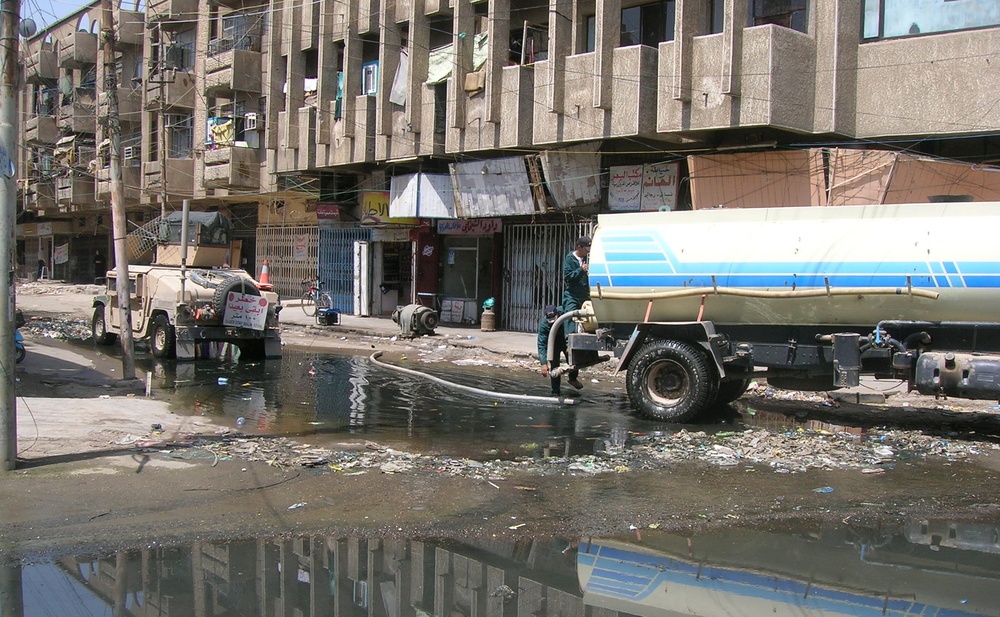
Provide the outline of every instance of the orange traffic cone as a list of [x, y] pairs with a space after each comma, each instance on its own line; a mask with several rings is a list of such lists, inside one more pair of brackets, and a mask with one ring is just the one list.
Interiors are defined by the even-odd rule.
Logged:
[[262, 266], [259, 281], [258, 287], [263, 290], [269, 291], [273, 289], [272, 285], [270, 284], [269, 277], [269, 267], [268, 260], [264, 260]]

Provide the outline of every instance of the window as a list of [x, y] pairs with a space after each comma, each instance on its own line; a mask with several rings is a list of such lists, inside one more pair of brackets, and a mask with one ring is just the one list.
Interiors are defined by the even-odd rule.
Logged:
[[724, 28], [724, 22], [725, 0], [709, 0], [708, 9], [708, 34], [722, 33]]
[[656, 46], [661, 42], [674, 40], [675, 13], [676, 5], [675, 0], [662, 0], [639, 6], [623, 9], [621, 13], [621, 33], [620, 46], [640, 45]]
[[995, 26], [1000, 25], [1000, 4], [995, 0], [886, 0], [864, 0], [863, 19], [863, 39], [870, 40], [906, 37]]
[[751, 0], [750, 26], [771, 24], [789, 28], [804, 33], [808, 32], [808, 0]]
[[596, 16], [591, 15], [586, 18], [586, 31], [584, 52], [587, 53], [595, 51], [596, 47]]
[[168, 144], [168, 156], [171, 158], [191, 158], [193, 149], [193, 114], [166, 114], [166, 124]]
[[373, 95], [377, 93], [378, 85], [378, 61], [364, 63], [362, 66], [362, 94], [369, 95]]

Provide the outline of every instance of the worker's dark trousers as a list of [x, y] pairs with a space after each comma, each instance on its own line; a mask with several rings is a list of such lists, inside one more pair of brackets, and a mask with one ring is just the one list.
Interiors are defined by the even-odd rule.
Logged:
[[[561, 395], [561, 377], [550, 377], [551, 387], [551, 391], [553, 395]], [[555, 356], [550, 365], [550, 371], [554, 370], [560, 366], [560, 361], [562, 357], [562, 351]], [[571, 380], [578, 378], [579, 370], [573, 370], [568, 373], [568, 378]]]

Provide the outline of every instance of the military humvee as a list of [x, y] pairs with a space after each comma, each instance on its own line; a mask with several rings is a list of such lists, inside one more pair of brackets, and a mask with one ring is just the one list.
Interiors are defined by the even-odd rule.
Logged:
[[[198, 213], [188, 214], [189, 242], [185, 267], [181, 268], [181, 213], [173, 213], [160, 223], [155, 257], [153, 265], [129, 265], [130, 311], [134, 339], [147, 341], [153, 355], [158, 358], [196, 359], [200, 343], [220, 342], [238, 347], [240, 359], [281, 358], [281, 345], [278, 314], [282, 308], [277, 294], [261, 286], [244, 270], [224, 267], [229, 249], [229, 222], [220, 213]], [[116, 270], [107, 273], [105, 292], [95, 298], [91, 332], [98, 344], [113, 344], [122, 331], [118, 297], [119, 284]]]

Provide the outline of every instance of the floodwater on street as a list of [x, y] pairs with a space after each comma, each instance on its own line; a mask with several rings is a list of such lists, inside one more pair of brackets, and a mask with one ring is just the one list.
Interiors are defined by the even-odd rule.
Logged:
[[[665, 429], [665, 425], [638, 418], [631, 413], [624, 390], [587, 382], [574, 405], [528, 403], [475, 395], [422, 378], [385, 369], [371, 362], [368, 356], [329, 352], [318, 353], [286, 349], [282, 360], [251, 364], [212, 362], [164, 362], [140, 359], [138, 368], [153, 372], [153, 392], [167, 392], [177, 413], [203, 415], [243, 433], [260, 435], [309, 436], [312, 443], [362, 438], [383, 443], [405, 444], [410, 450], [442, 449], [453, 455], [474, 458], [506, 458], [543, 453], [590, 454], [631, 432], [647, 432]], [[548, 380], [535, 373], [506, 371], [494, 367], [448, 363], [419, 363], [397, 353], [381, 360], [450, 381], [492, 391], [548, 397]], [[574, 390], [564, 382], [564, 392]]]
[[677, 534], [644, 529], [619, 537], [602, 537], [442, 540], [431, 538], [328, 537], [320, 535], [190, 543], [105, 553], [70, 554], [31, 562], [8, 564], [1, 568], [5, 615], [155, 615], [178, 617], [194, 615], [411, 616], [453, 617], [479, 615], [502, 617], [650, 616], [757, 617], [764, 615], [795, 616], [996, 616], [1000, 610], [1000, 524], [916, 518], [893, 524], [808, 526], [780, 530], [737, 528], [705, 533]]

